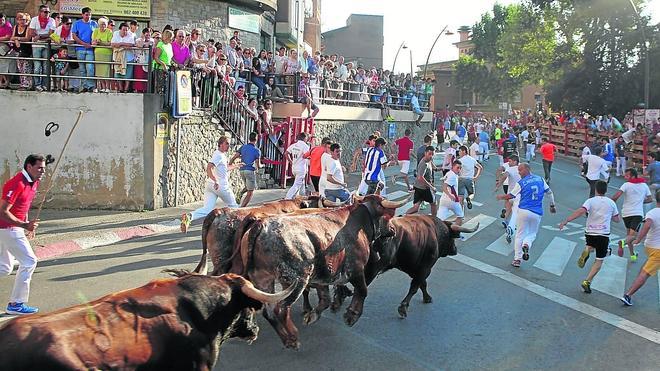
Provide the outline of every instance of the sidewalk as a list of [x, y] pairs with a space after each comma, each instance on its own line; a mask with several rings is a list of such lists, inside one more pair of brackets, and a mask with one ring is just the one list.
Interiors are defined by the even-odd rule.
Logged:
[[[176, 207], [142, 212], [98, 210], [43, 210], [40, 217], [41, 221], [35, 238], [30, 241], [39, 260], [51, 259], [79, 251], [96, 247], [103, 246], [130, 239], [165, 232], [179, 233], [180, 217], [183, 212], [190, 211], [202, 206], [202, 201]], [[250, 205], [258, 204], [283, 198], [287, 190], [277, 189], [268, 189], [256, 191]], [[221, 200], [216, 207], [223, 207]], [[199, 225], [201, 220], [194, 222]]]

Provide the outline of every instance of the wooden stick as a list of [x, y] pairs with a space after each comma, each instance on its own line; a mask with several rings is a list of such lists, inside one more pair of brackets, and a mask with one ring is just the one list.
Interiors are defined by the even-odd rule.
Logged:
[[80, 121], [83, 115], [83, 111], [80, 109], [77, 119], [72, 127], [57, 159], [52, 173], [49, 179], [41, 202], [37, 210], [35, 219], [39, 219], [40, 214], [43, 207], [45, 203], [47, 195], [51, 189], [53, 185], [53, 181], [55, 177], [61, 160], [66, 149], [70, 139], [73, 133]]

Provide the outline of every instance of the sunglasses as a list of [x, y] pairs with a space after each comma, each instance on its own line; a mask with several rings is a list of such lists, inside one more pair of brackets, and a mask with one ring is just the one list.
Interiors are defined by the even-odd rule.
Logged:
[[67, 22], [67, 23], [64, 24], [66, 25], [72, 25], [72, 23], [71, 22]]
[[42, 13], [47, 14], [51, 13], [50, 12], [49, 10], [43, 10]]

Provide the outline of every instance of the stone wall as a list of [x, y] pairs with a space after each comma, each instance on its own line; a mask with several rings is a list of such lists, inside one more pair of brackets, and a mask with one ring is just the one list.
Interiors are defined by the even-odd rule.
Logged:
[[355, 150], [363, 147], [367, 137], [375, 131], [380, 131], [381, 135], [386, 138], [387, 144], [384, 149], [387, 154], [391, 152], [390, 148], [393, 141], [403, 136], [406, 128], [412, 129], [411, 138], [415, 145], [415, 149], [423, 143], [423, 137], [430, 132], [427, 130], [430, 125], [423, 123], [421, 128], [410, 122], [402, 122], [396, 123], [396, 134], [393, 139], [387, 139], [389, 123], [369, 121], [324, 121], [315, 121], [315, 136], [321, 138], [327, 136], [334, 142], [338, 142], [342, 147], [342, 155], [341, 162], [349, 170]]
[[[213, 153], [216, 149], [218, 139], [222, 136], [230, 137], [230, 149], [227, 155], [229, 160], [241, 144], [237, 139], [233, 138], [230, 133], [210, 122], [208, 115], [201, 111], [195, 111], [192, 115], [175, 121], [171, 127], [171, 136], [166, 146], [162, 170], [158, 181], [159, 185], [156, 191], [156, 198], [163, 198], [163, 207], [175, 206], [175, 198], [177, 139], [177, 125], [181, 137], [180, 141], [179, 156], [180, 165], [179, 170], [178, 205], [203, 200], [206, 178], [206, 167]], [[236, 196], [243, 187], [238, 170], [233, 170], [230, 176], [230, 184]], [[259, 176], [259, 188], [264, 189], [273, 185], [261, 168]]]

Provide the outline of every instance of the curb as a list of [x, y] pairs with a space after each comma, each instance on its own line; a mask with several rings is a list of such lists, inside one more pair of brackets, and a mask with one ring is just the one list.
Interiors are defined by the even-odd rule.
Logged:
[[104, 232], [92, 237], [85, 237], [71, 240], [59, 241], [51, 244], [43, 245], [35, 245], [33, 248], [38, 260], [43, 260], [56, 258], [76, 252], [93, 248], [107, 245], [135, 238], [148, 236], [158, 233], [178, 230], [180, 221], [178, 219], [156, 224], [148, 224], [119, 229], [109, 232]]

